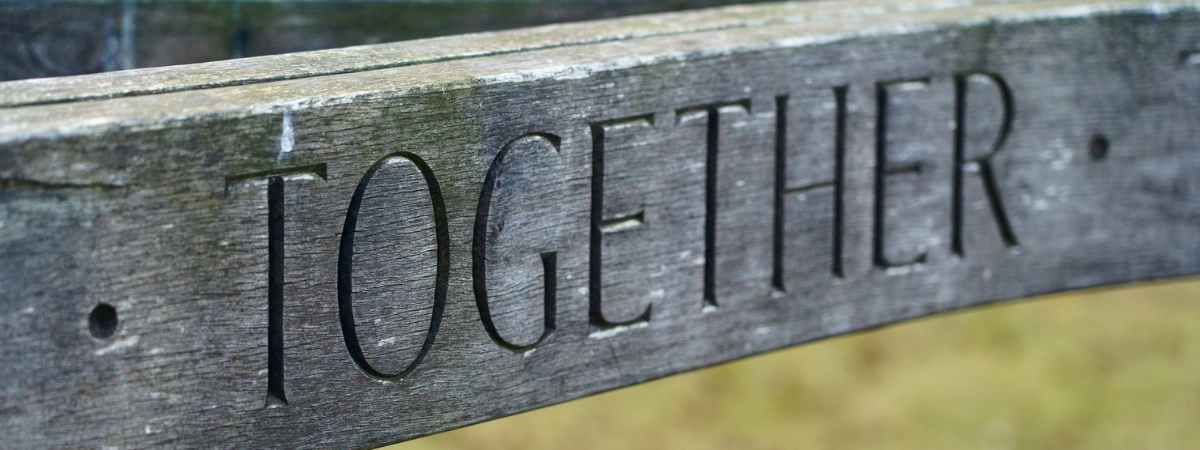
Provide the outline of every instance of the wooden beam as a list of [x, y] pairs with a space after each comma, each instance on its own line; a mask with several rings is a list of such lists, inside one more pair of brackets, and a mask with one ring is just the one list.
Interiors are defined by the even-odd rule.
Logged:
[[1200, 273], [1200, 127], [1200, 3], [1053, 1], [955, 3], [917, 0], [762, 5], [199, 65], [0, 84], [0, 283], [0, 429], [12, 447], [370, 447], [395, 442], [804, 342], [975, 305], [1071, 289]]

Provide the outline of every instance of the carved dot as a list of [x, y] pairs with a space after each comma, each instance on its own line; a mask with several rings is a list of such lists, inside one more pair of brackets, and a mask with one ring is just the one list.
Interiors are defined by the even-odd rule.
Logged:
[[92, 311], [89, 316], [89, 328], [92, 335], [97, 338], [102, 339], [106, 339], [112, 336], [115, 332], [118, 325], [118, 320], [117, 313], [114, 307], [100, 302]]
[[1109, 148], [1109, 142], [1106, 137], [1100, 134], [1096, 134], [1092, 139], [1089, 145], [1089, 154], [1093, 160], [1102, 160], [1107, 156]]

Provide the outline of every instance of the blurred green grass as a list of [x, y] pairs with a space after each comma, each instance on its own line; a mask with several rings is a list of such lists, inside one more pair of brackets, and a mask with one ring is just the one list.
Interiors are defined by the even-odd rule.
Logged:
[[672, 377], [396, 445], [388, 450], [477, 449], [910, 449], [1200, 449], [1200, 278], [1054, 295], [968, 310], [827, 340]]

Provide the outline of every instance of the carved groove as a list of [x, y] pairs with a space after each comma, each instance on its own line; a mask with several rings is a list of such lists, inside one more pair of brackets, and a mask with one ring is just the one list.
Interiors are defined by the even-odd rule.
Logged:
[[784, 194], [788, 191], [786, 174], [787, 168], [787, 118], [788, 96], [776, 96], [775, 161], [773, 237], [772, 286], [776, 291], [786, 291], [783, 278], [784, 264], [785, 204]]
[[553, 252], [542, 253], [544, 285], [544, 331], [537, 340], [529, 344], [514, 344], [501, 336], [493, 320], [488, 299], [486, 276], [487, 257], [486, 252], [489, 213], [496, 183], [504, 160], [513, 144], [526, 139], [541, 139], [550, 143], [556, 152], [560, 151], [561, 139], [557, 136], [546, 133], [530, 133], [509, 141], [496, 155], [486, 175], [477, 206], [472, 246], [472, 279], [477, 308], [486, 331], [491, 339], [500, 346], [518, 352], [530, 351], [548, 338], [555, 329], [556, 299], [557, 253]]
[[924, 252], [906, 261], [896, 262], [889, 261], [885, 254], [886, 176], [907, 173], [920, 173], [922, 167], [918, 162], [893, 165], [887, 163], [887, 123], [889, 99], [888, 94], [888, 87], [916, 83], [928, 85], [929, 79], [917, 79], [915, 80], [904, 80], [876, 83], [876, 141], [875, 154], [876, 158], [874, 191], [875, 197], [874, 209], [873, 262], [876, 267], [883, 269], [924, 263], [928, 254]]
[[834, 90], [836, 108], [835, 117], [835, 153], [833, 214], [832, 273], [836, 278], [844, 278], [843, 256], [844, 210], [845, 172], [845, 158], [846, 116], [847, 112], [846, 101], [848, 86], [837, 86]]
[[616, 125], [636, 124], [649, 127], [653, 127], [653, 113], [625, 118], [591, 123], [590, 128], [593, 139], [591, 189], [590, 240], [589, 267], [589, 321], [591, 325], [602, 330], [620, 326], [626, 326], [637, 323], [649, 321], [653, 305], [648, 305], [642, 314], [630, 320], [614, 322], [605, 317], [602, 307], [602, 237], [604, 233], [603, 205], [604, 185], [604, 156], [605, 128]]
[[224, 192], [227, 196], [238, 184], [257, 179], [265, 179], [267, 183], [268, 233], [268, 329], [267, 380], [268, 386], [264, 407], [274, 407], [288, 404], [285, 393], [284, 334], [283, 312], [284, 308], [284, 288], [286, 271], [285, 254], [285, 196], [287, 175], [315, 175], [324, 180], [326, 176], [326, 164], [317, 164], [260, 171], [226, 177]]
[[[430, 167], [417, 155], [407, 152], [398, 152], [383, 157], [368, 169], [353, 194], [347, 213], [339, 250], [337, 286], [340, 322], [348, 352], [355, 363], [367, 376], [383, 381], [397, 381], [410, 375], [427, 355], [432, 346], [440, 325], [445, 306], [448, 287], [449, 267], [449, 227], [445, 205], [439, 185]], [[370, 180], [383, 163], [392, 158], [408, 159], [419, 169], [424, 178], [431, 197], [434, 216], [437, 253], [437, 265], [433, 309], [426, 337], [416, 357], [400, 372], [389, 374], [375, 370], [366, 359], [361, 348], [356, 330], [352, 305], [352, 277], [355, 229], [363, 196]]]
[[281, 176], [269, 177], [267, 193], [268, 215], [268, 388], [265, 406], [269, 407], [287, 405], [284, 385], [284, 335], [283, 312], [285, 272], [285, 256], [284, 251], [285, 225], [285, 179]]
[[547, 252], [540, 255], [543, 265], [543, 276], [544, 284], [543, 288], [544, 322], [544, 328], [545, 330], [540, 339], [529, 348], [532, 348], [544, 341], [556, 328], [557, 278], [557, 252]]
[[719, 108], [715, 106], [707, 107], [705, 178], [705, 213], [704, 228], [705, 232], [704, 261], [704, 280], [703, 291], [705, 306], [717, 306], [716, 286], [716, 253], [718, 174], [718, 161], [720, 117]]
[[[1002, 148], [1010, 133], [1014, 111], [1012, 94], [1006, 82], [998, 75], [986, 73], [968, 73], [955, 75], [955, 95], [954, 164], [952, 211], [952, 234], [951, 238], [952, 252], [959, 257], [965, 256], [963, 237], [964, 218], [963, 195], [965, 165], [971, 164], [977, 165], [979, 175], [1001, 237], [1006, 246], [1011, 247], [1019, 245], [1017, 238], [1009, 222], [990, 159]], [[997, 88], [1000, 94], [1004, 110], [1000, 130], [989, 152], [978, 158], [970, 160], [965, 159], [967, 91], [967, 82], [971, 76], [986, 76]]]
[[832, 88], [836, 106], [834, 122], [834, 165], [831, 179], [793, 187], [787, 187], [786, 172], [787, 168], [786, 153], [786, 118], [787, 96], [777, 97], [777, 108], [780, 120], [776, 125], [776, 175], [775, 220], [774, 261], [772, 283], [775, 289], [782, 292], [786, 290], [783, 279], [784, 263], [784, 245], [786, 238], [784, 231], [786, 206], [784, 199], [785, 195], [829, 187], [833, 187], [833, 198], [831, 216], [832, 242], [830, 270], [834, 277], [843, 279], [842, 254], [842, 238], [844, 222], [843, 211], [844, 170], [845, 148], [846, 97], [847, 85]]
[[25, 178], [13, 177], [7, 178], [0, 178], [0, 187], [10, 188], [11, 187], [54, 190], [61, 189], [93, 189], [105, 191], [120, 189], [127, 185], [99, 182], [87, 182], [83, 183], [73, 182], [52, 182]]
[[314, 175], [323, 180], [327, 180], [327, 168], [325, 163], [308, 165], [252, 172], [244, 174], [235, 175], [226, 177], [225, 182], [225, 194], [229, 194], [236, 185], [250, 180], [275, 177], [281, 177], [289, 175], [306, 174]]
[[705, 200], [705, 219], [704, 223], [705, 237], [703, 279], [704, 277], [704, 307], [718, 307], [716, 292], [716, 257], [718, 186], [720, 108], [730, 106], [737, 106], [750, 113], [750, 102], [747, 98], [739, 101], [718, 103], [696, 106], [677, 110], [677, 117], [683, 117], [695, 112], [704, 111], [706, 115]]

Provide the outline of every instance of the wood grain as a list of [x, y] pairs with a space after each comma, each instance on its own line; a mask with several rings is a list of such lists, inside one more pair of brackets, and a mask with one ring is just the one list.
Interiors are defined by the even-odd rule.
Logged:
[[[663, 33], [656, 16], [354, 49], [345, 59], [321, 53], [0, 85], [0, 310], [0, 428], [12, 448], [195, 447], [370, 448], [800, 343], [975, 305], [1071, 289], [1200, 273], [1200, 56], [1200, 11], [1196, 3], [1062, 1], [1001, 3], [882, 2], [777, 4], [669, 15], [682, 29]], [[853, 12], [793, 21], [777, 12], [790, 9]]]

